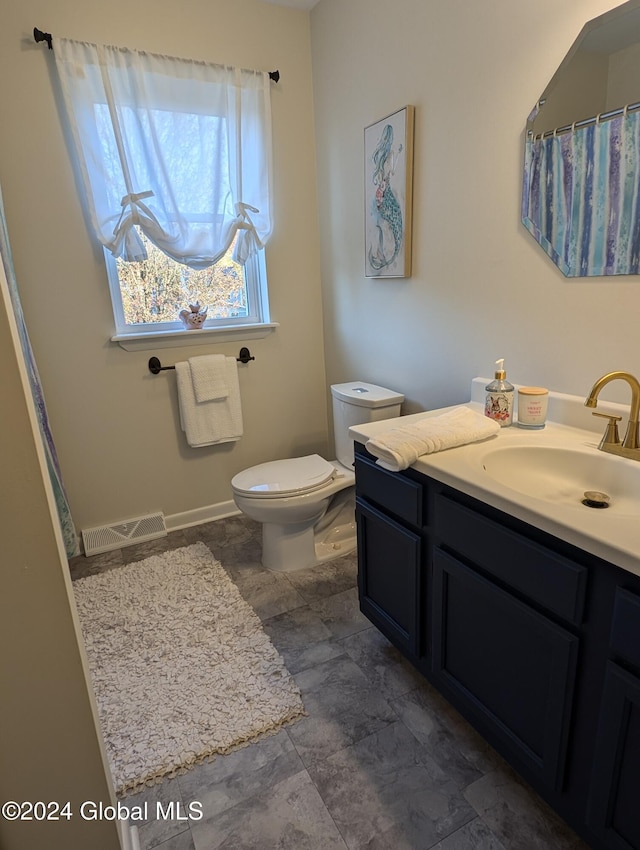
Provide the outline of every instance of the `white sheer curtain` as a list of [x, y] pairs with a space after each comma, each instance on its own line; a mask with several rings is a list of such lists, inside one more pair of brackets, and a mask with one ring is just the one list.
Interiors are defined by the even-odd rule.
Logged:
[[55, 37], [54, 54], [91, 219], [99, 240], [115, 256], [130, 261], [145, 259], [147, 254], [134, 228], [136, 224], [155, 245], [172, 258], [193, 268], [205, 268], [223, 257], [238, 232], [234, 258], [241, 263], [264, 246], [271, 233], [271, 133], [270, 83], [268, 72], [251, 71]]

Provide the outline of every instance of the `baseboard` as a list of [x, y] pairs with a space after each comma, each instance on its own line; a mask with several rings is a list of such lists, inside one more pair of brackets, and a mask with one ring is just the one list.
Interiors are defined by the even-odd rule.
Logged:
[[[223, 502], [218, 503], [163, 517], [165, 530], [164, 534], [170, 532], [241, 514], [233, 500]], [[86, 555], [83, 538], [81, 536], [81, 554]], [[131, 545], [123, 541], [118, 545]], [[131, 539], [130, 543], [137, 542]], [[116, 548], [114, 545], [109, 548]]]
[[241, 514], [233, 500], [227, 501], [194, 509], [187, 511], [165, 516], [165, 522], [167, 531], [174, 531], [221, 519]]

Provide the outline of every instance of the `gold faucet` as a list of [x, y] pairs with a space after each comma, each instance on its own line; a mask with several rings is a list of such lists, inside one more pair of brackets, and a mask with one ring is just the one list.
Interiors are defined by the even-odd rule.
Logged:
[[599, 446], [600, 450], [636, 460], [640, 460], [640, 442], [639, 429], [640, 407], [640, 381], [630, 373], [622, 371], [614, 371], [603, 376], [595, 382], [585, 402], [585, 407], [596, 408], [599, 394], [603, 387], [612, 381], [618, 379], [624, 380], [630, 385], [632, 394], [629, 420], [624, 438], [621, 443], [617, 431], [617, 423], [622, 417], [605, 414], [594, 413], [595, 416], [602, 416], [610, 421]]

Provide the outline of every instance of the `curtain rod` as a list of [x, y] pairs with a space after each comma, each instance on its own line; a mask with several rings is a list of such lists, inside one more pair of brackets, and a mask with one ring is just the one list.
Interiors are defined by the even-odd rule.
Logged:
[[[34, 28], [33, 33], [34, 39], [36, 43], [46, 41], [49, 50], [53, 50], [52, 39], [52, 34], [41, 31], [37, 28]], [[280, 80], [280, 74], [278, 70], [269, 72], [269, 77], [275, 84]]]
[[629, 112], [634, 112], [640, 110], [640, 102], [636, 102], [620, 108], [598, 114], [589, 118], [585, 119], [537, 134], [534, 134], [530, 129], [527, 134], [535, 141], [544, 139], [566, 133], [579, 128], [609, 120], [620, 115], [625, 115]]

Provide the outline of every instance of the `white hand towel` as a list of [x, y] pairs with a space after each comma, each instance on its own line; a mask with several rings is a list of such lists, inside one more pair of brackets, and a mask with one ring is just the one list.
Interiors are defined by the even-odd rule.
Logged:
[[391, 471], [398, 471], [408, 468], [422, 455], [431, 453], [481, 440], [500, 432], [500, 425], [495, 421], [466, 407], [461, 407], [437, 416], [429, 417], [391, 429], [367, 441], [365, 447], [369, 453], [378, 458], [377, 464]]
[[190, 365], [187, 361], [176, 363], [176, 369], [181, 426], [191, 447], [200, 447], [239, 440], [243, 433], [243, 425], [237, 365], [235, 357], [225, 357], [225, 377], [228, 393], [227, 398], [201, 402], [196, 401]]
[[201, 402], [227, 398], [228, 394], [228, 388], [226, 382], [226, 357], [222, 355], [205, 355], [197, 357], [189, 358], [189, 363], [196, 401]]

